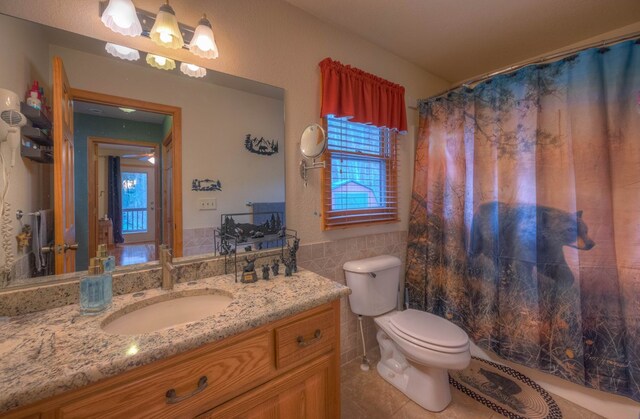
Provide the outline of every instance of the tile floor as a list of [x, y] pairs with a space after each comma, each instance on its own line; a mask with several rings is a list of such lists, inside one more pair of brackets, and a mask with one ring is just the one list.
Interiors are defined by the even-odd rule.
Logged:
[[[379, 358], [378, 351], [372, 351], [370, 357], [372, 366], [369, 371], [365, 372], [360, 369], [360, 359], [355, 360], [343, 366], [341, 370], [341, 407], [343, 419], [397, 419], [440, 418], [455, 419], [459, 418], [480, 419], [499, 419], [504, 417], [470, 398], [459, 391], [452, 388], [452, 402], [443, 412], [437, 413], [428, 412], [410, 400], [401, 392], [381, 378], [375, 369], [375, 364]], [[553, 396], [563, 412], [563, 417], [567, 419], [594, 419], [602, 417], [594, 413], [557, 396]]]

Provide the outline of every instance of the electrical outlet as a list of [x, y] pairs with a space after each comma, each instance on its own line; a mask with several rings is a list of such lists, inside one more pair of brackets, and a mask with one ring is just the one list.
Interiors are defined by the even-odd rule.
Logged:
[[214, 198], [207, 198], [205, 199], [199, 199], [199, 210], [216, 210], [217, 208], [217, 200]]

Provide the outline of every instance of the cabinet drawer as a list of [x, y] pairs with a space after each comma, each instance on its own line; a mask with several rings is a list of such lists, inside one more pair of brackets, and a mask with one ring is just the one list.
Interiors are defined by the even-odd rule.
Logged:
[[[213, 407], [237, 395], [266, 381], [273, 370], [272, 347], [268, 332], [225, 347], [209, 352], [201, 352], [193, 357], [171, 365], [159, 371], [135, 380], [123, 380], [106, 389], [66, 404], [59, 411], [59, 418], [121, 417], [176, 417], [191, 416], [202, 411], [203, 406]], [[167, 392], [171, 389], [175, 390], [175, 398], [183, 400], [169, 404]]]
[[335, 330], [333, 318], [335, 313], [332, 310], [324, 311], [277, 328], [275, 332], [276, 340], [276, 351], [277, 367], [281, 368], [301, 360], [315, 355], [332, 347], [334, 340]]

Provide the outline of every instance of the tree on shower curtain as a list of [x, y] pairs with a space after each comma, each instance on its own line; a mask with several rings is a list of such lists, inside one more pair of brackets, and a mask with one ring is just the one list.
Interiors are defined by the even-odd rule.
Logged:
[[407, 275], [411, 306], [443, 316], [464, 328], [475, 343], [505, 358], [587, 386], [640, 399], [640, 44], [628, 41], [605, 49], [590, 49], [570, 58], [544, 66], [529, 66], [513, 74], [499, 76], [472, 89], [460, 88], [447, 96], [421, 103], [421, 121], [417, 148], [409, 232]]

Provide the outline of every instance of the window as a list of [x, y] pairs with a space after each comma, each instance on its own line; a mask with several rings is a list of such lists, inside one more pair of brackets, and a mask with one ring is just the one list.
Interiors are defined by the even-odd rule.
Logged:
[[148, 226], [147, 201], [148, 191], [147, 173], [141, 172], [126, 172], [122, 171], [122, 230], [123, 234], [131, 234], [147, 232]]
[[368, 223], [398, 222], [397, 163], [395, 131], [366, 124], [349, 122], [346, 118], [338, 118], [328, 115], [326, 121], [328, 144], [325, 159], [324, 180], [323, 185], [324, 229], [341, 228]]

